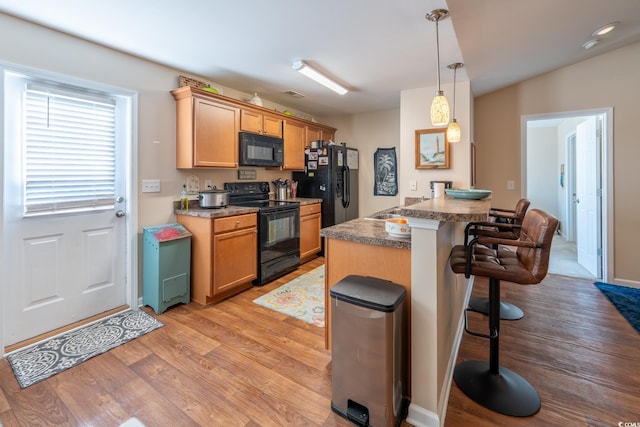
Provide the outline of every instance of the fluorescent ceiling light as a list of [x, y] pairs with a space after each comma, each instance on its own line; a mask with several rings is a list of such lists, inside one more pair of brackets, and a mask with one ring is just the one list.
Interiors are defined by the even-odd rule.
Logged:
[[582, 47], [587, 50], [591, 49], [592, 48], [599, 43], [599, 40], [597, 39], [592, 39], [583, 44]]
[[347, 94], [348, 90], [339, 84], [322, 74], [317, 71], [301, 60], [294, 62], [292, 67], [304, 75], [328, 88], [341, 95]]
[[599, 28], [592, 33], [592, 36], [596, 37], [604, 35], [608, 33], [614, 29], [619, 22], [613, 22]]

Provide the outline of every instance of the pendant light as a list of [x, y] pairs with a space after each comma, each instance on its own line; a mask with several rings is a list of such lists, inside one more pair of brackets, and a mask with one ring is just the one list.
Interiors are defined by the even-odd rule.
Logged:
[[443, 126], [449, 124], [450, 112], [448, 102], [440, 86], [440, 69], [439, 46], [439, 39], [438, 22], [442, 19], [448, 16], [448, 10], [444, 9], [436, 9], [426, 14], [425, 18], [430, 21], [436, 23], [436, 37], [437, 59], [437, 90], [431, 105], [430, 114], [432, 126]]
[[448, 126], [447, 131], [447, 140], [450, 142], [459, 142], [461, 138], [461, 130], [459, 124], [457, 123], [455, 111], [456, 112], [455, 106], [456, 104], [456, 76], [458, 68], [462, 68], [465, 64], [457, 62], [457, 63], [448, 64], [447, 68], [454, 70], [453, 98], [452, 119]]

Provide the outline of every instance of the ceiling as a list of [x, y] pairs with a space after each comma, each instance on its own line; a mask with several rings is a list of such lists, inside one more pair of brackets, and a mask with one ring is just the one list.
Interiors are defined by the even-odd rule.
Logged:
[[[436, 7], [448, 9], [451, 16], [439, 23], [441, 72], [442, 82], [452, 82], [454, 73], [445, 66], [453, 62], [464, 62], [465, 67], [458, 71], [458, 81], [470, 79], [472, 93], [477, 96], [640, 40], [640, 0], [407, 0], [324, 0], [320, 2], [277, 0], [212, 1], [208, 0], [100, 1], [92, 0], [0, 0], [0, 11], [150, 60], [176, 68], [190, 76], [201, 76], [210, 81], [248, 93], [257, 92], [261, 97], [315, 115], [338, 115], [399, 108], [401, 90], [436, 85], [436, 25], [423, 17]], [[337, 95], [293, 70], [292, 63], [300, 58], [316, 66], [351, 90], [344, 96]], [[589, 51], [582, 47], [596, 28], [617, 20], [620, 25]], [[284, 93], [290, 90], [303, 94], [301, 99]]]

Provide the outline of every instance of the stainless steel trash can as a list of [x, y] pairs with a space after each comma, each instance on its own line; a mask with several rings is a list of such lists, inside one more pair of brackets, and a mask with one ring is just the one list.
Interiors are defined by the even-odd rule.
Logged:
[[334, 285], [330, 290], [332, 333], [332, 411], [360, 426], [399, 426], [405, 415], [407, 404], [407, 367], [408, 363], [407, 332], [406, 289], [402, 286], [379, 278], [350, 275]]

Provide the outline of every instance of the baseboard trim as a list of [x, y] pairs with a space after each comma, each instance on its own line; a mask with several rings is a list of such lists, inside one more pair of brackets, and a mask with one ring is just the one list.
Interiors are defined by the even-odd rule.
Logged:
[[416, 427], [440, 427], [439, 419], [437, 414], [433, 412], [419, 406], [413, 403], [412, 402], [409, 406], [406, 422]]

